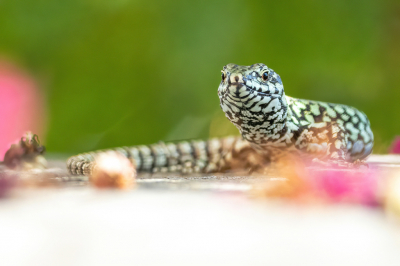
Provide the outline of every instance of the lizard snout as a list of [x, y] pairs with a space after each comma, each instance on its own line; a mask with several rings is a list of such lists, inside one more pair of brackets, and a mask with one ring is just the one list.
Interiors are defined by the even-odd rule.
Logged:
[[228, 81], [230, 83], [228, 84], [243, 83], [243, 75], [240, 73], [231, 73]]

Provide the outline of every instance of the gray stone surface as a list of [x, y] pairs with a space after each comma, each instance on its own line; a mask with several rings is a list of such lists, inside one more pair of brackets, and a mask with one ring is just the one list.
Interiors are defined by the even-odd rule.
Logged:
[[[298, 205], [284, 201], [250, 198], [247, 193], [251, 186], [267, 177], [252, 177], [239, 174], [235, 175], [196, 176], [139, 176], [137, 189], [132, 191], [98, 190], [91, 187], [84, 182], [72, 182], [67, 186], [17, 189], [9, 198], [0, 201], [0, 255], [1, 265], [400, 265], [400, 226], [388, 220], [381, 210], [359, 206], [342, 204], [332, 205]], [[384, 169], [400, 167], [400, 156], [371, 156], [370, 167]], [[49, 161], [53, 167], [61, 167], [57, 170], [61, 177], [65, 168], [63, 161]]]

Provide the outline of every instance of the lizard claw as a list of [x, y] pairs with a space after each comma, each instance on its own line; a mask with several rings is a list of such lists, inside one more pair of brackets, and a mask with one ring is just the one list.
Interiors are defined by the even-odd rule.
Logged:
[[363, 160], [357, 159], [357, 160], [353, 162], [354, 167], [357, 168], [362, 168], [360, 167], [365, 168], [363, 167], [368, 168], [369, 168], [369, 165], [365, 162], [367, 161]]
[[369, 167], [368, 164], [364, 163], [366, 162], [361, 160], [357, 160], [354, 162], [350, 162], [343, 160], [333, 160], [323, 161], [317, 158], [315, 158], [312, 160], [312, 164], [318, 166], [330, 167], [337, 168], [357, 168], [357, 169], [361, 167]]

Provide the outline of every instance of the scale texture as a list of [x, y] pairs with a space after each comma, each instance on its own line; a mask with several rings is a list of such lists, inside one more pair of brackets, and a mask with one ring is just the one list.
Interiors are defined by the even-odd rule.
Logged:
[[161, 142], [156, 144], [128, 147], [122, 147], [110, 150], [90, 152], [68, 158], [67, 165], [69, 172], [74, 175], [91, 175], [92, 171], [96, 164], [96, 157], [101, 153], [121, 153], [129, 159], [139, 172], [179, 172], [183, 173], [200, 172], [215, 172], [236, 169], [253, 170], [271, 164], [288, 155], [298, 155], [305, 159], [316, 160], [334, 165], [345, 166], [351, 166], [353, 162], [364, 159], [372, 152], [373, 144], [373, 134], [370, 127], [370, 122], [364, 113], [350, 106], [294, 98], [286, 96], [280, 76], [264, 64], [254, 64], [250, 66], [241, 66], [233, 64], [227, 64], [222, 71], [222, 78], [218, 90], [220, 105], [226, 116], [240, 131], [242, 137], [230, 137], [218, 139], [186, 141], [175, 143], [165, 143]]

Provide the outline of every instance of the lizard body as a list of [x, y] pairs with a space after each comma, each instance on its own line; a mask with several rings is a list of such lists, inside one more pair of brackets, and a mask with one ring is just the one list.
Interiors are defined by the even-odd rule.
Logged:
[[[218, 91], [220, 105], [226, 116], [240, 131], [242, 137], [230, 137], [219, 139], [212, 139], [205, 141], [187, 141], [176, 143], [161, 143], [145, 146], [123, 147], [112, 150], [124, 155], [131, 160], [137, 171], [160, 172], [215, 172], [234, 168], [249, 169], [276, 161], [282, 156], [289, 153], [297, 154], [303, 157], [312, 159], [316, 158], [333, 163], [350, 163], [365, 158], [372, 152], [373, 144], [373, 136], [368, 119], [364, 113], [350, 106], [299, 99], [286, 96], [281, 79], [277, 73], [263, 64], [254, 64], [250, 66], [241, 66], [233, 64], [227, 64], [222, 71], [222, 78]], [[67, 164], [70, 173], [76, 175], [90, 175], [95, 164], [96, 155], [109, 150], [81, 154], [69, 158]]]

